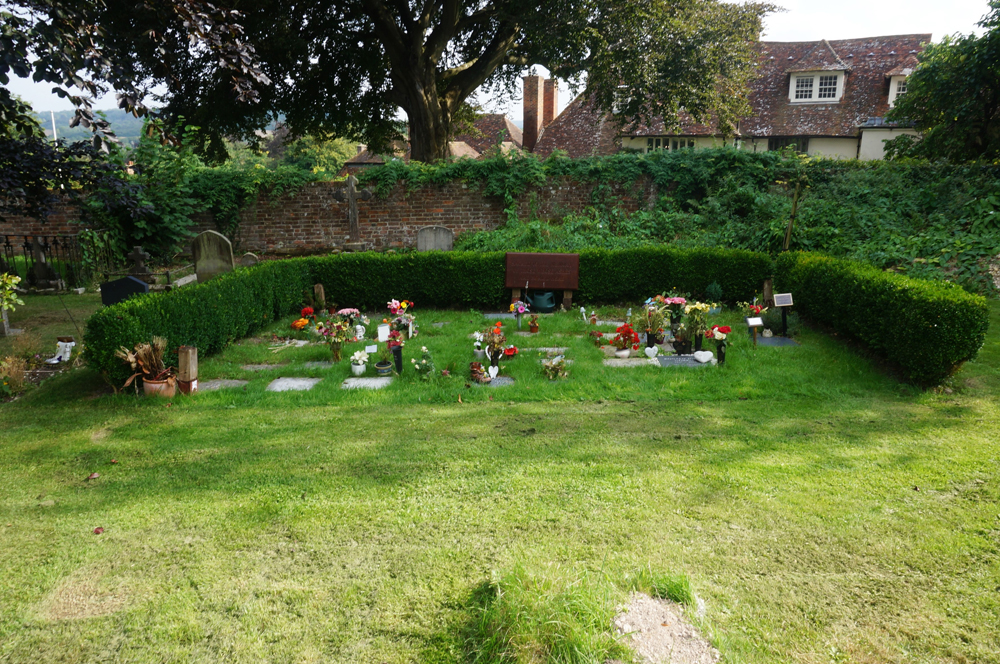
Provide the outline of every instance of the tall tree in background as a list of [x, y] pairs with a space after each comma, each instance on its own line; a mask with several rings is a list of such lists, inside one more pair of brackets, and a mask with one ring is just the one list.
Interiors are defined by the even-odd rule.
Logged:
[[906, 94], [898, 99], [889, 114], [890, 119], [912, 122], [923, 137], [901, 136], [886, 142], [886, 155], [890, 158], [914, 156], [959, 162], [981, 159], [994, 160], [1000, 158], [1000, 0], [991, 0], [989, 13], [977, 24], [987, 31], [980, 37], [973, 35], [945, 37], [939, 45], [930, 44], [919, 57], [921, 63], [908, 78]]
[[155, 44], [148, 38], [156, 18], [132, 0], [109, 0], [98, 24], [119, 39], [140, 78], [156, 80], [164, 70], [170, 72], [165, 114], [184, 117], [210, 134], [209, 153], [222, 150], [224, 135], [253, 140], [253, 132], [280, 115], [294, 135], [352, 136], [381, 151], [401, 135], [400, 108], [406, 115], [412, 158], [428, 162], [447, 156], [447, 142], [455, 115], [470, 96], [484, 86], [496, 92], [512, 93], [526, 69], [539, 64], [559, 78], [583, 85], [603, 110], [617, 110], [623, 123], [663, 116], [669, 121], [681, 107], [699, 119], [717, 118], [723, 130], [735, 128], [736, 119], [747, 111], [745, 90], [754, 62], [753, 44], [759, 37], [762, 18], [772, 7], [761, 3], [732, 4], [715, 0], [583, 0], [536, 2], [505, 0], [230, 0], [247, 42], [253, 46], [272, 85], [260, 88], [261, 105], [236, 105], [211, 53], [192, 48], [181, 35], [163, 35]]

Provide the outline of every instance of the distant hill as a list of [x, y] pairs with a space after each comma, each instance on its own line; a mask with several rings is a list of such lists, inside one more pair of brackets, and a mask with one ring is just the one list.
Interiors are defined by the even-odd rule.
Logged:
[[[110, 109], [97, 112], [104, 115], [111, 125], [112, 129], [123, 143], [127, 145], [133, 145], [137, 143], [141, 134], [143, 120], [119, 109]], [[74, 111], [54, 111], [56, 129], [58, 138], [71, 142], [85, 140], [89, 140], [92, 135], [90, 130], [79, 126], [70, 129], [69, 123], [74, 115]], [[48, 110], [34, 113], [41, 125], [45, 130], [47, 136], [52, 137], [52, 120]]]

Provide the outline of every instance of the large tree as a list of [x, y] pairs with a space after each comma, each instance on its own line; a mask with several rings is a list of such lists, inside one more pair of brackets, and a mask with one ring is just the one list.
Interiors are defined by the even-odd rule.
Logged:
[[723, 129], [733, 129], [737, 118], [747, 111], [745, 88], [754, 62], [753, 43], [758, 39], [762, 17], [771, 7], [760, 3], [733, 4], [716, 0], [563, 0], [544, 2], [512, 0], [230, 0], [247, 42], [253, 46], [272, 85], [259, 87], [260, 105], [234, 104], [231, 88], [211, 52], [191, 48], [182, 35], [162, 35], [155, 44], [149, 37], [159, 18], [134, 0], [107, 0], [107, 10], [99, 24], [118, 38], [139, 79], [167, 81], [165, 114], [205, 128], [210, 150], [220, 148], [222, 135], [246, 138], [280, 115], [294, 134], [351, 136], [382, 150], [401, 135], [400, 108], [404, 113], [413, 158], [426, 161], [445, 157], [453, 118], [469, 97], [484, 86], [498, 93], [510, 93], [530, 66], [542, 65], [559, 78], [584, 85], [600, 108], [617, 110], [622, 123], [674, 116], [681, 107], [696, 117], [717, 119]]
[[922, 133], [920, 140], [904, 135], [886, 143], [888, 157], [912, 156], [961, 161], [982, 159], [993, 160], [1000, 158], [1000, 0], [990, 0], [991, 11], [977, 24], [986, 30], [982, 36], [971, 35], [946, 37], [938, 44], [930, 44], [919, 57], [920, 62], [908, 79], [906, 93], [898, 99], [889, 115], [891, 119], [911, 123]]

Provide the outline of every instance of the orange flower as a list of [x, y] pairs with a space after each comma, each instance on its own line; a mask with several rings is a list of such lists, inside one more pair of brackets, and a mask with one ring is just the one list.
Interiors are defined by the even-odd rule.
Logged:
[[305, 318], [301, 318], [294, 321], [291, 325], [292, 328], [296, 330], [300, 330], [304, 328], [309, 324], [309, 320]]

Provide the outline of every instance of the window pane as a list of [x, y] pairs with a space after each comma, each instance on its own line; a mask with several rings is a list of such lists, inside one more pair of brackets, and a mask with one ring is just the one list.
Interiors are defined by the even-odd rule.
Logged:
[[837, 82], [837, 75], [826, 75], [824, 76], [820, 76], [818, 92], [818, 97], [822, 99], [827, 99], [836, 98]]
[[906, 93], [907, 84], [906, 80], [897, 81], [897, 86], [896, 95], [897, 97]]
[[813, 85], [814, 77], [798, 77], [796, 80], [795, 99], [811, 99], [813, 95]]

